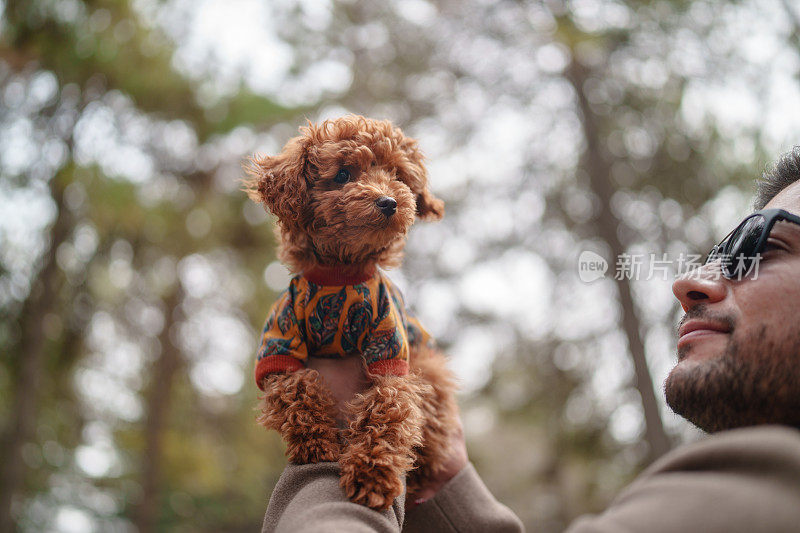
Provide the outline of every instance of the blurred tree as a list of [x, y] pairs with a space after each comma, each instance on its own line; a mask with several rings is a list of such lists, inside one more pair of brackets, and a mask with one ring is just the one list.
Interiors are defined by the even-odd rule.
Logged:
[[[245, 90], [198, 103], [195, 86], [172, 68], [172, 42], [125, 1], [62, 2], [6, 2], [0, 51], [3, 75], [3, 126], [25, 126], [3, 151], [21, 147], [42, 152], [17, 168], [2, 158], [3, 196], [49, 195], [54, 216], [39, 247], [5, 231], [0, 279], [9, 294], [3, 296], [0, 335], [3, 386], [14, 393], [3, 397], [3, 460], [0, 488], [0, 531], [75, 528], [77, 523], [100, 530], [130, 519], [143, 532], [170, 526], [209, 531], [254, 529], [260, 521], [266, 495], [283, 462], [277, 438], [255, 430], [253, 387], [236, 399], [227, 399], [238, 390], [216, 390], [188, 377], [210, 372], [197, 367], [225, 355], [194, 349], [186, 335], [202, 313], [217, 321], [208, 342], [239, 351], [235, 373], [250, 373], [252, 349], [249, 325], [260, 321], [272, 295], [252, 278], [272, 255], [271, 238], [252, 208], [248, 223], [246, 197], [237, 190], [238, 161], [253, 145], [225, 140], [233, 129], [247, 123], [262, 128], [298, 113]], [[194, 282], [177, 272], [187, 260], [204, 257], [225, 270], [218, 287], [238, 287], [237, 296], [204, 303], [184, 287]], [[15, 253], [35, 263], [22, 269]], [[186, 424], [214, 419], [220, 423]]]

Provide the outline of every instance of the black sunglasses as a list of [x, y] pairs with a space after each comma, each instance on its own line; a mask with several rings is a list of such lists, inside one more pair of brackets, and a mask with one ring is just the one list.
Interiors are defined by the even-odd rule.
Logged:
[[784, 220], [800, 225], [800, 217], [794, 215], [781, 209], [765, 209], [754, 212], [746, 218], [718, 244], [713, 247], [706, 260], [706, 264], [720, 259], [723, 276], [729, 279], [741, 279], [748, 274], [763, 251], [770, 232], [776, 222]]

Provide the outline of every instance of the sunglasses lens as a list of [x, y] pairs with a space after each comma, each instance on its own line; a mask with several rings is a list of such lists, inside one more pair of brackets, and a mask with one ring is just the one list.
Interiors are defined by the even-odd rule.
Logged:
[[740, 279], [748, 273], [753, 264], [757, 251], [757, 247], [766, 222], [761, 214], [747, 219], [736, 229], [724, 245], [721, 251], [723, 268], [728, 277]]

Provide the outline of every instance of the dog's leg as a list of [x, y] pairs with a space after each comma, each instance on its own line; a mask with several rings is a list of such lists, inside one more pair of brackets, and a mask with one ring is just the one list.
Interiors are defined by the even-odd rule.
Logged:
[[403, 494], [405, 476], [412, 467], [414, 460], [414, 448], [422, 445], [422, 415], [419, 406], [423, 395], [430, 394], [429, 388], [415, 375], [402, 376], [372, 376], [373, 384], [365, 393], [359, 395], [349, 404], [350, 424], [344, 432], [347, 447], [340, 458], [341, 474], [340, 484], [351, 501], [379, 510], [387, 509], [398, 495]]
[[338, 460], [341, 449], [338, 431], [335, 421], [336, 403], [325, 387], [317, 371], [310, 369], [304, 369], [289, 373], [273, 374], [264, 379], [265, 394], [261, 398], [262, 415], [257, 420], [268, 429], [274, 429], [280, 433], [287, 446], [286, 455], [291, 463], [304, 464]]
[[430, 385], [427, 394], [422, 394], [420, 406], [424, 420], [422, 446], [415, 448], [415, 468], [411, 471], [407, 480], [407, 493], [413, 496], [421, 488], [429, 485], [431, 479], [435, 479], [449, 467], [448, 463], [453, 452], [450, 448], [451, 438], [461, 430], [458, 420], [458, 410], [455, 396], [456, 386], [455, 379], [452, 373], [446, 366], [445, 356], [441, 352], [427, 348], [422, 348], [411, 356], [411, 372], [419, 377], [423, 383]]

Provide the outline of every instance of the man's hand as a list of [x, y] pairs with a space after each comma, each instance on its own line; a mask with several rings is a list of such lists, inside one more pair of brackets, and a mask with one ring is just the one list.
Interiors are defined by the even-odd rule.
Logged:
[[462, 423], [459, 416], [457, 423], [458, 425], [454, 432], [450, 434], [449, 447], [449, 454], [443, 463], [443, 469], [438, 472], [436, 476], [428, 479], [428, 483], [413, 493], [408, 493], [405, 506], [407, 511], [420, 504], [434, 497], [439, 490], [465, 467], [469, 462], [465, 441]]
[[357, 394], [366, 391], [370, 384], [366, 376], [366, 371], [362, 356], [352, 356], [339, 359], [315, 358], [308, 358], [307, 367], [318, 371], [326, 385], [330, 390], [337, 402], [338, 413], [336, 417], [337, 422], [340, 427], [346, 426], [346, 406]]

